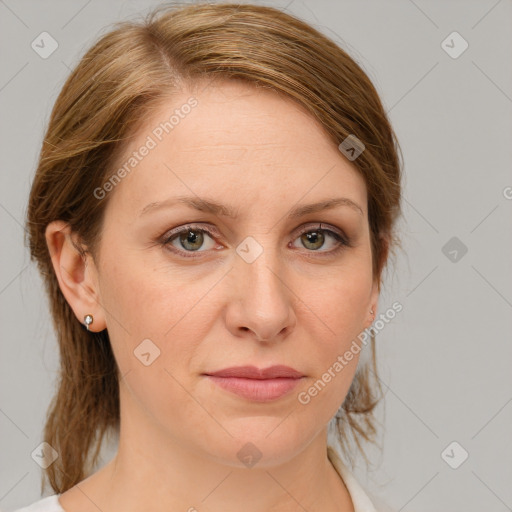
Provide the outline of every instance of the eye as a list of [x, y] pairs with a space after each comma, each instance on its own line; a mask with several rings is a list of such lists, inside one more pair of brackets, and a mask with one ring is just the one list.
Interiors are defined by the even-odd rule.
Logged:
[[193, 257], [195, 256], [183, 254], [185, 252], [204, 252], [199, 250], [204, 244], [206, 238], [210, 238], [210, 243], [206, 245], [206, 250], [211, 249], [215, 246], [214, 240], [210, 237], [214, 236], [208, 229], [192, 226], [186, 226], [169, 234], [162, 243], [166, 246], [171, 246], [175, 248], [177, 252], [187, 257]]
[[[160, 243], [171, 251], [177, 253], [181, 256], [186, 257], [197, 257], [194, 253], [206, 252], [215, 248], [214, 234], [212, 230], [202, 227], [198, 227], [194, 225], [187, 225], [172, 231], [166, 235]], [[345, 248], [350, 246], [350, 240], [341, 233], [332, 229], [322, 228], [322, 224], [312, 226], [310, 225], [303, 228], [298, 237], [294, 241], [299, 240], [303, 248], [307, 249], [309, 253], [316, 252], [323, 256], [331, 256], [336, 254]], [[300, 248], [292, 244], [293, 247]], [[323, 246], [325, 250], [320, 250]]]
[[[340, 233], [330, 229], [322, 228], [322, 223], [318, 226], [306, 226], [301, 232], [298, 239], [303, 247], [310, 250], [309, 252], [316, 251], [323, 253], [333, 254], [338, 252], [349, 245], [349, 240]], [[325, 250], [318, 250], [327, 245], [332, 247]], [[329, 244], [329, 238], [331, 241]]]

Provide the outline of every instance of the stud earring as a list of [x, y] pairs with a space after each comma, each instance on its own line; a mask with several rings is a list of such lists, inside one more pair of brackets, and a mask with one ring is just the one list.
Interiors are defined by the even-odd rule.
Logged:
[[88, 332], [89, 330], [89, 324], [90, 326], [93, 322], [93, 316], [89, 314], [88, 314], [84, 316], [84, 325], [86, 326], [87, 330]]

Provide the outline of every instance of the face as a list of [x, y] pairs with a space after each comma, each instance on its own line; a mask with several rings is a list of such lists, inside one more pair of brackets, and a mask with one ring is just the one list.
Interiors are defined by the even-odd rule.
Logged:
[[[340, 369], [336, 363], [371, 321], [369, 311], [377, 302], [377, 286], [373, 280], [365, 182], [313, 119], [296, 104], [273, 93], [234, 82], [224, 82], [193, 94], [182, 92], [160, 108], [138, 134], [119, 162], [119, 168], [138, 150], [140, 159], [109, 193], [96, 270], [99, 295], [103, 309], [95, 314], [95, 324], [105, 322], [121, 374], [126, 418], [143, 410], [148, 425], [196, 452], [231, 465], [241, 465], [237, 452], [248, 442], [256, 446], [262, 454], [260, 466], [286, 460], [307, 446], [326, 426], [344, 400], [354, 376], [359, 352]], [[284, 364], [301, 374], [301, 379], [274, 379], [262, 384], [240, 379], [215, 379], [208, 375], [228, 367], [253, 366], [261, 369]], [[336, 206], [318, 211], [302, 207], [332, 199], [342, 199]], [[180, 113], [168, 133], [160, 127], [178, 109]], [[206, 201], [224, 206], [219, 211], [207, 206]], [[321, 379], [315, 391], [308, 391]]]

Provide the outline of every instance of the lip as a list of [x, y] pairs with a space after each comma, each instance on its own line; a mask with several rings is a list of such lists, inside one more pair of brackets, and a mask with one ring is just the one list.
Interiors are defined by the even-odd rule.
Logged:
[[250, 379], [265, 379], [288, 378], [299, 378], [304, 376], [302, 373], [290, 367], [283, 365], [276, 365], [261, 369], [254, 366], [247, 366], [229, 367], [218, 371], [206, 373], [210, 376], [223, 377], [234, 377]]
[[290, 393], [297, 385], [304, 375], [295, 369], [282, 365], [277, 365], [262, 369], [252, 366], [230, 367], [218, 371], [205, 374], [209, 379], [222, 388], [230, 392], [252, 401], [261, 402], [266, 402], [278, 399]]

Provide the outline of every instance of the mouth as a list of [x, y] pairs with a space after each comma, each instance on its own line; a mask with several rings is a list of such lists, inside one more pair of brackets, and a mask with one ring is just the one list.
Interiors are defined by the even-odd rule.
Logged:
[[289, 394], [305, 376], [301, 372], [286, 366], [280, 365], [271, 367], [264, 369], [259, 369], [253, 366], [233, 367], [214, 372], [202, 374], [221, 388], [229, 392], [255, 402], [267, 402], [276, 400]]

